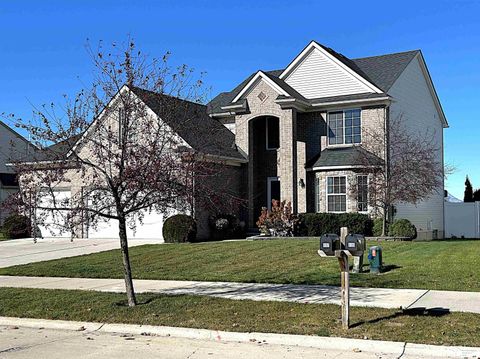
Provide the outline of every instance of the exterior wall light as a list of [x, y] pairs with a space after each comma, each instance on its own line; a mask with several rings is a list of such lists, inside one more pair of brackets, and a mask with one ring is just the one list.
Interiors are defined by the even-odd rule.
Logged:
[[298, 184], [301, 188], [305, 188], [305, 183], [303, 179], [301, 178], [298, 183]]

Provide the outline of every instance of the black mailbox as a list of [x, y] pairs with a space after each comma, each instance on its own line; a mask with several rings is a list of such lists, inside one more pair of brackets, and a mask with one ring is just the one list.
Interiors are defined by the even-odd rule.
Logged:
[[353, 256], [362, 256], [364, 252], [366, 249], [366, 245], [365, 238], [363, 235], [359, 234], [349, 234], [345, 239], [345, 249], [349, 251]]
[[320, 241], [320, 251], [322, 251], [328, 256], [334, 256], [335, 254], [335, 250], [340, 250], [341, 248], [341, 244], [339, 236], [336, 234], [325, 234], [321, 236]]

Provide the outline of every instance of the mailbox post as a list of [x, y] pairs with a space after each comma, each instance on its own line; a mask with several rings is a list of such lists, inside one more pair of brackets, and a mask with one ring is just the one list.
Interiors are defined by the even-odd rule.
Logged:
[[[335, 255], [337, 258], [339, 263], [341, 276], [341, 295], [342, 317], [342, 329], [349, 329], [349, 317], [350, 297], [349, 274], [349, 256], [351, 256], [350, 251], [342, 249], [335, 251]], [[342, 227], [340, 231], [340, 239], [343, 248], [346, 248], [346, 239], [348, 232], [348, 227]]]
[[323, 257], [337, 257], [339, 264], [341, 276], [341, 295], [342, 317], [342, 329], [349, 329], [349, 314], [350, 298], [349, 275], [349, 257], [355, 256], [362, 257], [366, 246], [364, 235], [348, 234], [348, 227], [342, 227], [340, 231], [340, 236], [333, 234], [326, 234], [321, 236], [320, 241], [320, 249], [318, 250], [318, 254]]

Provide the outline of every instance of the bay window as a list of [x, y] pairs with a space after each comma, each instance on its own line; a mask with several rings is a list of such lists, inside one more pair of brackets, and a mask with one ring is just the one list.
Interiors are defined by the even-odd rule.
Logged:
[[318, 212], [316, 213], [321, 212], [321, 188], [320, 190], [321, 181], [319, 177], [316, 177], [315, 180], [315, 211]]
[[346, 202], [347, 198], [346, 185], [346, 176], [332, 176], [327, 178], [327, 212], [346, 212]]
[[358, 212], [367, 212], [368, 210], [368, 176], [366, 175], [358, 175], [357, 178], [357, 208]]

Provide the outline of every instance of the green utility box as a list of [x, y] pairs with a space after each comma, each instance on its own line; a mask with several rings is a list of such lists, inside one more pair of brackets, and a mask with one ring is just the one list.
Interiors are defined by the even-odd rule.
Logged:
[[370, 265], [370, 271], [371, 273], [375, 273], [377, 274], [381, 272], [382, 268], [382, 248], [379, 246], [374, 246], [369, 248], [368, 258]]

